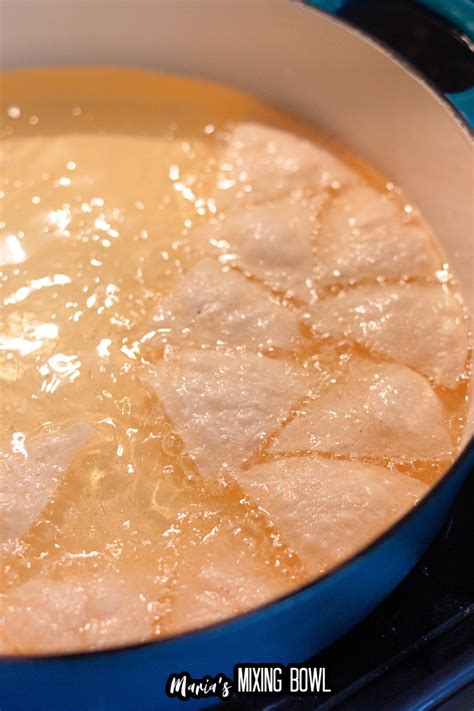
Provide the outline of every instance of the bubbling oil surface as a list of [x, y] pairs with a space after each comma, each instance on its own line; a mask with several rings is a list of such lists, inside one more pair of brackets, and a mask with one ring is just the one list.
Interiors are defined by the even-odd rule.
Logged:
[[[11, 263], [1, 267], [2, 319], [0, 373], [2, 394], [0, 450], [21, 452], [27, 439], [76, 420], [91, 423], [93, 435], [71, 465], [51, 503], [20, 543], [3, 553], [0, 594], [46, 572], [53, 580], [84, 571], [135, 569], [148, 581], [147, 595], [162, 609], [170, 604], [174, 571], [193, 557], [196, 543], [212, 538], [223, 556], [239, 540], [239, 546], [273, 570], [289, 589], [306, 579], [307, 573], [299, 557], [285, 546], [235, 484], [209, 491], [154, 395], [140, 383], [140, 370], [159, 358], [144, 338], [155, 306], [193, 262], [192, 232], [217, 212], [210, 185], [215, 180], [217, 144], [235, 122], [253, 120], [285, 129], [331, 147], [379, 189], [387, 189], [384, 180], [369, 167], [307, 125], [244, 94], [202, 82], [140, 71], [68, 70], [11, 72], [2, 78], [2, 136], [5, 160], [1, 176], [1, 228], [10, 245]], [[291, 357], [300, 363], [312, 356], [335, 371], [352, 354], [368, 357], [359, 347], [346, 343], [319, 342], [308, 337], [300, 351]], [[462, 383], [456, 391], [437, 390], [450, 414], [451, 432], [461, 435], [467, 386]], [[406, 462], [402, 470], [428, 483], [435, 481], [450, 461]], [[253, 456], [253, 465], [272, 458], [264, 448]], [[39, 158], [45, 141], [51, 147], [48, 161]], [[163, 634], [159, 614], [152, 634]], [[22, 149], [27, 150], [28, 161], [21, 160]]]

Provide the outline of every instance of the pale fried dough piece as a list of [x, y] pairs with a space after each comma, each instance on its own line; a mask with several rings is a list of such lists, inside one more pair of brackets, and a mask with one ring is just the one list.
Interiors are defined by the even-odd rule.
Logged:
[[338, 337], [342, 335], [348, 337], [374, 352], [409, 366], [429, 377], [437, 384], [452, 388], [458, 385], [460, 377], [464, 372], [468, 350], [468, 324], [462, 304], [446, 287], [436, 284], [401, 284], [392, 286], [373, 285], [354, 288], [325, 299], [313, 308], [313, 330], [315, 334], [327, 334]]
[[441, 256], [435, 252], [428, 230], [409, 223], [406, 215], [393, 199], [367, 186], [360, 185], [350, 188], [334, 198], [321, 214], [320, 225], [315, 242], [315, 278], [317, 282], [326, 285], [372, 278], [399, 278], [405, 276], [430, 277], [441, 264]]
[[272, 347], [287, 350], [295, 348], [299, 341], [299, 321], [298, 314], [277, 303], [258, 285], [252, 283], [236, 271], [222, 268], [217, 261], [208, 258], [200, 261], [183, 277], [164, 301], [158, 305], [151, 324], [156, 334], [152, 341], [153, 345], [162, 344], [217, 347], [221, 346], [242, 347], [253, 349]]
[[310, 299], [313, 273], [313, 242], [317, 216], [321, 203], [313, 200], [290, 200], [284, 199], [271, 204], [251, 206], [241, 211], [231, 211], [222, 219], [201, 228], [194, 236], [198, 251], [208, 254], [217, 254], [222, 262], [238, 267], [247, 274], [255, 277], [270, 288], [306, 302]]
[[57, 580], [47, 577], [34, 578], [9, 593], [5, 600], [2, 630], [5, 640], [14, 653], [28, 654], [39, 653], [55, 653], [102, 648], [145, 641], [153, 636], [153, 626], [157, 613], [156, 606], [144, 596], [139, 581], [126, 578], [110, 571], [99, 574], [84, 574]]
[[172, 601], [172, 611], [163, 621], [163, 632], [171, 634], [202, 627], [250, 610], [284, 594], [292, 588], [292, 583], [258, 558], [244, 552], [236, 540], [235, 549], [211, 550], [206, 554], [205, 545], [201, 543], [192, 556], [178, 566], [177, 578]]
[[21, 538], [38, 518], [41, 512], [52, 498], [61, 479], [67, 471], [70, 464], [89, 438], [92, 429], [85, 423], [78, 423], [53, 433], [41, 435], [32, 439], [27, 445], [26, 453], [3, 454], [0, 459], [0, 543], [10, 539]]
[[150, 368], [143, 378], [154, 390], [176, 431], [183, 439], [187, 453], [194, 459], [203, 476], [217, 475], [220, 470], [231, 472], [238, 468], [279, 425], [288, 414], [293, 404], [302, 398], [309, 386], [308, 372], [302, 367], [261, 356], [252, 352], [219, 352], [191, 349], [182, 351]]
[[287, 195], [292, 191], [307, 187], [315, 191], [322, 191], [335, 181], [339, 184], [345, 185], [360, 182], [360, 177], [343, 162], [321, 147], [285, 131], [256, 123], [245, 122], [235, 125], [221, 160], [218, 187], [223, 199], [230, 204], [237, 202], [248, 204], [257, 203]]
[[322, 573], [368, 544], [412, 508], [429, 488], [421, 482], [398, 472], [367, 464], [314, 457], [299, 457], [279, 460], [256, 466], [246, 471], [239, 471], [235, 476], [248, 497], [258, 505], [280, 534], [282, 542], [294, 550], [309, 570], [315, 574]]
[[318, 398], [308, 403], [300, 414], [287, 425], [271, 448], [275, 452], [317, 451], [356, 456], [394, 457], [399, 460], [445, 457], [451, 454], [452, 444], [447, 427], [447, 420], [443, 405], [425, 378], [405, 366], [393, 363], [374, 363], [356, 358], [351, 364], [347, 374], [332, 385]]

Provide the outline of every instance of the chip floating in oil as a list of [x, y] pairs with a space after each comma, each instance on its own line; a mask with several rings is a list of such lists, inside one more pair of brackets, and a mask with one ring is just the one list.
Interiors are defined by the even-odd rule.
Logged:
[[56, 73], [53, 90], [47, 71], [6, 75], [1, 131], [0, 243], [2, 318], [0, 357], [2, 439], [0, 443], [0, 652], [18, 655], [104, 648], [162, 637], [218, 621], [275, 599], [354, 555], [415, 505], [455, 458], [464, 431], [468, 388], [469, 342], [465, 310], [445, 260], [429, 227], [402, 194], [361, 162], [302, 123], [232, 90], [184, 79], [115, 71], [66, 70]]

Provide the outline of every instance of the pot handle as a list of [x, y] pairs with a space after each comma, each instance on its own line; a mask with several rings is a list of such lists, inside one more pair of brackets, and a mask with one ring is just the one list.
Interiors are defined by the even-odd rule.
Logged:
[[[472, 0], [457, 0], [453, 2], [449, 0], [418, 0], [416, 1], [442, 17], [449, 23], [455, 26], [472, 41], [474, 41], [474, 12]], [[459, 92], [445, 93], [447, 99], [464, 118], [470, 127], [474, 130], [474, 86]], [[337, 14], [349, 5], [356, 5], [358, 0], [303, 0], [308, 4], [330, 13]]]

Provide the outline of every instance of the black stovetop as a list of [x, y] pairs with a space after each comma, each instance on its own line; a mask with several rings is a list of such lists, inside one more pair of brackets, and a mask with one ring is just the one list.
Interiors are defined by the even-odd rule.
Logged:
[[[309, 664], [326, 667], [328, 685], [334, 693], [318, 697], [294, 697], [275, 700], [252, 698], [228, 704], [228, 708], [240, 711], [300, 711], [336, 709], [342, 711], [474, 711], [474, 476], [464, 486], [450, 517], [421, 561], [391, 595], [361, 624], [324, 651], [309, 660]], [[409, 0], [354, 0], [342, 14], [349, 21], [381, 39], [410, 60], [443, 91], [458, 91], [474, 85], [474, 61], [465, 38], [445, 25], [439, 18]]]

